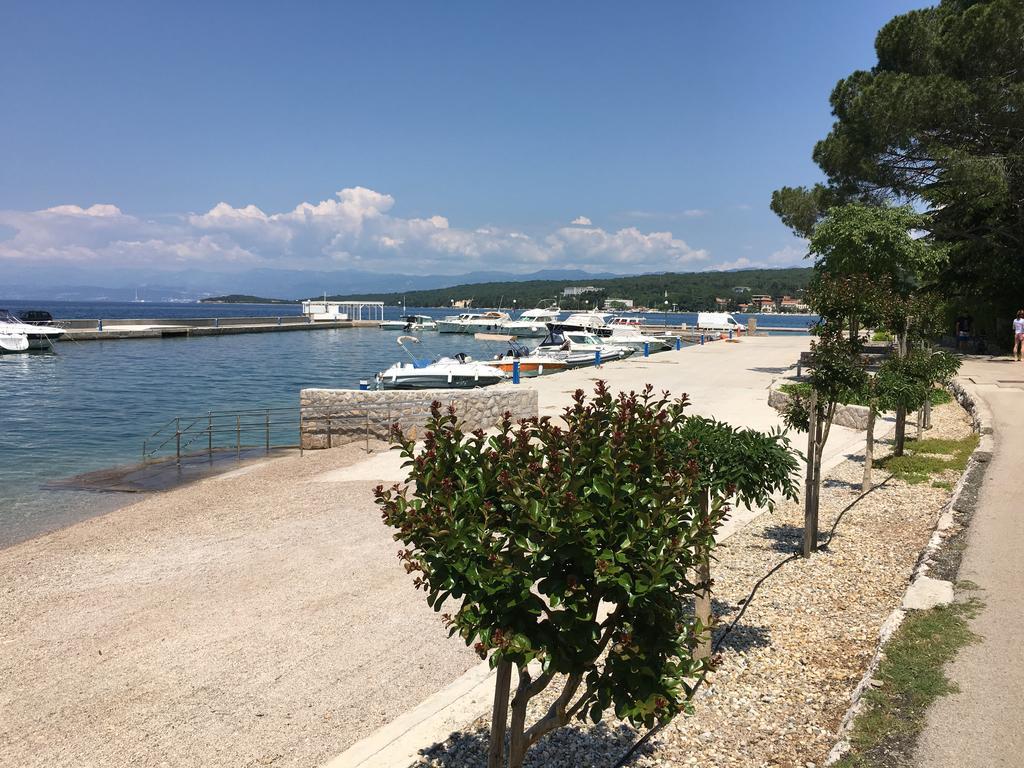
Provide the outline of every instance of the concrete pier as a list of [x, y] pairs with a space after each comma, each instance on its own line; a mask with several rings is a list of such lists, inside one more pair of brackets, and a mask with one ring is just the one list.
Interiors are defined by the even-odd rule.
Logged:
[[88, 319], [60, 321], [60, 325], [66, 332], [61, 341], [76, 341], [142, 339], [207, 336], [288, 331], [304, 331], [367, 326], [377, 326], [377, 321], [314, 321], [302, 314], [276, 317], [169, 318], [137, 319]]

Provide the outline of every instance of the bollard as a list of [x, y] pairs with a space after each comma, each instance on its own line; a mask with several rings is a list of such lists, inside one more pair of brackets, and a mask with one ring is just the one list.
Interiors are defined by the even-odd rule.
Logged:
[[644, 341], [643, 346], [643, 357], [647, 358], [650, 354], [649, 342]]
[[595, 352], [595, 367], [601, 368], [601, 352], [598, 348]]
[[369, 389], [369, 387], [368, 380], [360, 380], [359, 383], [359, 390], [361, 391], [365, 391]]
[[728, 333], [728, 339], [731, 340], [733, 339], [733, 331], [731, 328]]
[[678, 351], [682, 349], [681, 341], [681, 337], [676, 337], [675, 342], [675, 347], [676, 351]]
[[520, 362], [517, 358], [513, 361], [512, 372], [512, 384], [520, 384]]
[[705, 335], [702, 333], [700, 336], [700, 344], [703, 345], [705, 344]]
[[97, 324], [97, 330], [101, 332], [103, 331], [103, 323], [102, 319], [98, 319]]

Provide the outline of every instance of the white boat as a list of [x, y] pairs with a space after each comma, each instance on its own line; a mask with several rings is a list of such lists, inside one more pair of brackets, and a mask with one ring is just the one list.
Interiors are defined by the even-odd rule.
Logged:
[[487, 364], [499, 368], [509, 376], [513, 375], [515, 365], [518, 361], [520, 376], [525, 378], [555, 373], [571, 367], [566, 359], [533, 352], [523, 345], [508, 339], [509, 349], [505, 352], [496, 356], [492, 361], [487, 361]]
[[547, 335], [547, 323], [557, 323], [561, 310], [558, 305], [550, 306], [524, 310], [517, 319], [507, 321], [502, 324], [502, 331], [519, 338], [541, 338]]
[[575, 328], [568, 328], [560, 324], [549, 324], [549, 333], [534, 351], [534, 355], [544, 355], [565, 361], [569, 367], [579, 367], [596, 364], [598, 351], [602, 362], [625, 358], [633, 354], [636, 350], [630, 346], [609, 343], [607, 338], [599, 338], [585, 331]]
[[486, 386], [505, 380], [506, 374], [499, 368], [475, 361], [461, 353], [449, 357], [445, 356], [434, 359], [416, 359], [405, 345], [406, 342], [419, 343], [419, 339], [411, 336], [402, 336], [397, 340], [413, 361], [408, 363], [397, 363], [386, 370], [377, 374], [376, 379], [378, 387], [382, 389], [445, 389], [454, 388], [465, 389]]
[[437, 322], [437, 330], [441, 333], [465, 333], [494, 332], [502, 329], [503, 324], [511, 320], [508, 313], [500, 311], [491, 311], [483, 313], [463, 313], [456, 316], [449, 316]]
[[26, 322], [7, 310], [0, 309], [0, 353], [21, 352], [31, 350], [52, 350], [53, 342], [59, 339], [66, 332], [62, 329], [43, 322]]
[[644, 333], [639, 318], [611, 318], [606, 327], [611, 331], [610, 335], [601, 338], [616, 344], [622, 344], [630, 346], [637, 350], [642, 352], [646, 343], [650, 352], [662, 351], [674, 345], [675, 337], [660, 336]]
[[424, 315], [405, 315], [396, 320], [389, 320], [381, 321], [380, 328], [384, 330], [397, 330], [407, 332], [425, 330], [437, 330], [437, 324], [431, 317]]

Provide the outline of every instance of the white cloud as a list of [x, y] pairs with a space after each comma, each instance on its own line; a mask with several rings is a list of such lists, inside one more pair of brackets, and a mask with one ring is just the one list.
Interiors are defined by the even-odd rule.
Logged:
[[543, 267], [570, 267], [618, 271], [655, 271], [699, 268], [710, 260], [708, 252], [692, 246], [669, 231], [645, 232], [634, 226], [611, 231], [594, 226], [590, 219], [580, 215], [571, 224], [547, 233], [526, 233], [491, 224], [471, 229], [455, 226], [442, 214], [410, 219], [393, 214], [394, 197], [363, 187], [341, 189], [334, 197], [316, 203], [304, 202], [289, 210], [272, 213], [250, 203], [238, 207], [222, 201], [205, 212], [168, 216], [155, 220], [126, 213], [113, 205], [61, 205], [38, 211], [0, 211], [0, 226], [15, 233], [0, 242], [0, 261], [15, 262], [17, 266], [75, 264], [119, 268], [140, 267], [173, 270], [188, 267], [231, 270], [252, 267], [339, 269], [347, 266], [384, 272], [437, 273], [457, 274], [481, 268], [530, 271]]

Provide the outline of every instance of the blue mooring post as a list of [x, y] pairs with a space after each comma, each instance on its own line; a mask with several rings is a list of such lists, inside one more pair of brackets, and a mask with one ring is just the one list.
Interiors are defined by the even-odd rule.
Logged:
[[729, 340], [732, 340], [733, 338], [733, 330], [731, 329], [730, 328], [728, 336]]
[[644, 358], [649, 357], [650, 351], [649, 346], [649, 342], [644, 341], [643, 346], [643, 354]]
[[700, 336], [700, 344], [703, 345], [705, 344], [705, 335], [702, 333]]
[[98, 319], [97, 324], [97, 330], [101, 332], [103, 331], [103, 323], [102, 319]]
[[368, 380], [360, 380], [359, 383], [359, 390], [364, 391], [368, 390], [369, 388]]
[[681, 350], [682, 346], [681, 345], [681, 339], [680, 337], [676, 337], [675, 343], [675, 347], [676, 351], [677, 351]]
[[601, 367], [601, 353], [600, 349], [595, 350], [595, 367]]
[[512, 384], [520, 384], [520, 362], [517, 358], [513, 361], [512, 372]]

